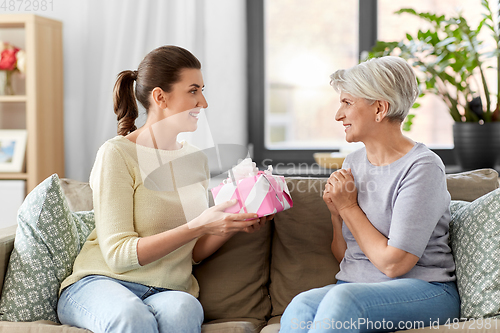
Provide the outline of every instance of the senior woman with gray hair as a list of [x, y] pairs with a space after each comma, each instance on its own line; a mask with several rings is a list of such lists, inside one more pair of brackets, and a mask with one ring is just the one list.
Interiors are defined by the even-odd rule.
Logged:
[[304, 292], [296, 296], [288, 306], [281, 319], [281, 332], [329, 332], [333, 330], [344, 332], [374, 332], [393, 331], [452, 323], [459, 315], [460, 302], [455, 280], [455, 266], [449, 244], [450, 196], [447, 190], [444, 165], [438, 156], [421, 143], [415, 142], [402, 134], [401, 125], [418, 95], [418, 89], [415, 75], [409, 64], [401, 58], [388, 56], [369, 60], [346, 70], [339, 70], [331, 75], [331, 85], [340, 95], [341, 105], [334, 118], [344, 124], [347, 142], [364, 142], [364, 147], [346, 156], [342, 169], [331, 174], [323, 192], [323, 199], [330, 211], [333, 228], [332, 252], [341, 265], [336, 284]]

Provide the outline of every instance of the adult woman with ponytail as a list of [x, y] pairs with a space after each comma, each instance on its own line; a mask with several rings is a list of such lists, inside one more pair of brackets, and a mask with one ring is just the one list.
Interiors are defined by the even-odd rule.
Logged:
[[[61, 323], [88, 329], [94, 332], [200, 332], [203, 319], [203, 310], [197, 299], [199, 287], [192, 273], [192, 263], [200, 261], [212, 254], [238, 231], [254, 232], [271, 217], [258, 219], [255, 214], [230, 214], [223, 211], [236, 203], [231, 201], [208, 208], [207, 190], [209, 177], [208, 163], [204, 154], [189, 143], [176, 141], [179, 132], [196, 131], [199, 110], [208, 106], [203, 94], [203, 80], [200, 63], [188, 50], [173, 46], [163, 46], [152, 51], [143, 60], [136, 71], [125, 70], [119, 74], [114, 89], [114, 108], [118, 121], [118, 135], [104, 143], [99, 150], [90, 176], [93, 198], [96, 226], [75, 261], [72, 274], [63, 281], [58, 306], [58, 315]], [[147, 109], [147, 122], [137, 130], [135, 124], [138, 114], [136, 99]]]

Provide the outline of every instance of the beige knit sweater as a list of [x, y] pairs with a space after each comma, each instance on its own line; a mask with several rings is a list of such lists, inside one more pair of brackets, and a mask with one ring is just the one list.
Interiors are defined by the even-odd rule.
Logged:
[[138, 263], [137, 246], [138, 239], [172, 229], [186, 223], [208, 208], [207, 192], [209, 172], [206, 156], [196, 148], [184, 142], [182, 149], [170, 151], [150, 148], [137, 145], [121, 135], [109, 140], [99, 149], [95, 163], [90, 176], [90, 184], [92, 188], [96, 227], [89, 236], [74, 264], [72, 274], [62, 282], [61, 290], [86, 276], [95, 274], [156, 287], [185, 291], [197, 297], [199, 290], [198, 284], [192, 273], [192, 251], [196, 240], [191, 241], [168, 255], [143, 267]]

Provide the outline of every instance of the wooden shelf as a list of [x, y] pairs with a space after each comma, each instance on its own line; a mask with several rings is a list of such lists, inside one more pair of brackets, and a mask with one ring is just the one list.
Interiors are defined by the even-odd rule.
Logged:
[[[9, 34], [14, 38], [22, 37], [22, 41], [17, 41], [26, 53], [26, 72], [23, 76], [23, 89], [18, 91], [23, 95], [0, 96], [0, 101], [8, 117], [16, 116], [25, 123], [23, 129], [27, 130], [27, 139], [25, 163], [25, 172], [17, 173], [0, 173], [0, 179], [17, 179], [26, 181], [26, 195], [42, 181], [52, 174], [57, 173], [60, 178], [64, 177], [64, 140], [63, 105], [63, 62], [62, 39], [62, 22], [32, 14], [2, 14], [0, 18], [0, 28], [3, 32], [2, 37], [4, 42], [9, 42]], [[0, 129], [13, 127], [6, 122], [0, 123]]]
[[4, 96], [0, 96], [0, 102], [26, 102], [28, 99], [26, 95], [2, 95]]
[[27, 180], [28, 178], [28, 174], [26, 173], [0, 173], [0, 179], [5, 180], [5, 179], [12, 180]]

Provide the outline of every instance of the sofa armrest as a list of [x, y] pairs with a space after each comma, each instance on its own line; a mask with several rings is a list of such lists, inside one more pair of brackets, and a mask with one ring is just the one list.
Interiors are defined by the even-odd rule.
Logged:
[[0, 295], [3, 288], [3, 284], [9, 262], [10, 256], [14, 246], [14, 241], [16, 233], [17, 225], [0, 229]]

